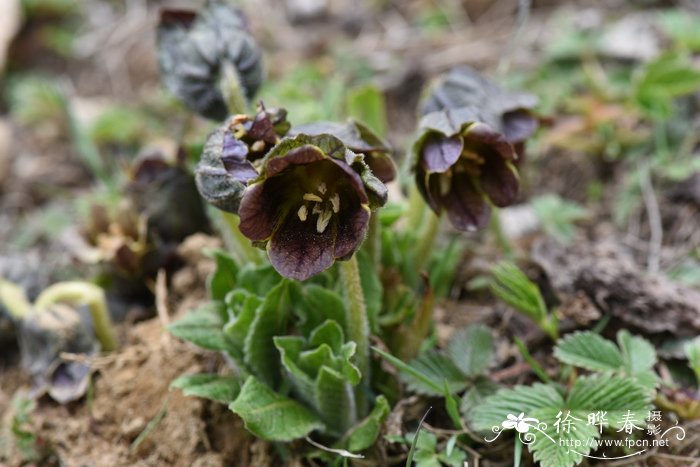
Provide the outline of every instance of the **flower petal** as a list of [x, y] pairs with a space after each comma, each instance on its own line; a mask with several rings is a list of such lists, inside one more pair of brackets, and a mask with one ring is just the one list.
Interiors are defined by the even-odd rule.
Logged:
[[482, 228], [487, 224], [490, 214], [490, 208], [483, 198], [483, 195], [477, 190], [469, 176], [463, 173], [458, 173], [453, 175], [449, 192], [441, 197], [441, 205], [447, 212], [452, 225], [457, 229], [463, 231], [469, 231]]
[[472, 144], [478, 144], [487, 146], [505, 160], [515, 160], [517, 156], [512, 146], [503, 134], [495, 130], [490, 125], [478, 122], [469, 127], [463, 135], [465, 140], [465, 146]]
[[335, 261], [334, 248], [336, 230], [334, 226], [330, 225], [321, 233], [317, 232], [315, 222], [302, 222], [295, 213], [289, 213], [272, 236], [267, 248], [270, 261], [274, 268], [285, 277], [298, 280], [304, 280], [329, 268]]
[[517, 198], [519, 186], [519, 179], [515, 170], [512, 164], [494, 155], [496, 157], [487, 157], [483, 166], [479, 182], [482, 189], [488, 196], [495, 206], [501, 207], [505, 207], [514, 203]]
[[370, 152], [365, 155], [365, 161], [375, 176], [384, 183], [387, 183], [395, 179], [397, 174], [397, 168], [391, 156], [383, 152], [378, 152]]
[[427, 172], [432, 173], [441, 173], [446, 171], [456, 163], [462, 152], [464, 143], [462, 137], [458, 136], [447, 137], [436, 133], [432, 133], [426, 137], [421, 150], [421, 163]]
[[226, 170], [231, 176], [233, 180], [241, 182], [247, 182], [257, 177], [258, 173], [254, 167], [246, 158], [248, 151], [247, 145], [233, 136], [230, 131], [225, 131], [223, 141], [223, 150], [221, 156], [221, 161]]
[[504, 114], [502, 119], [503, 121], [503, 131], [507, 140], [512, 144], [523, 142], [535, 132], [539, 126], [537, 118], [532, 115], [532, 113], [524, 109], [518, 109]]
[[259, 182], [249, 186], [242, 199], [238, 211], [240, 219], [240, 230], [245, 236], [253, 241], [263, 241], [268, 239], [272, 234], [279, 218], [282, 193], [276, 179], [269, 179], [264, 182]]
[[270, 158], [265, 166], [265, 175], [268, 177], [273, 177], [292, 165], [307, 164], [323, 160], [328, 158], [319, 148], [310, 144], [305, 145], [292, 149], [285, 154]]
[[339, 217], [337, 235], [335, 245], [335, 257], [341, 259], [346, 259], [359, 248], [365, 237], [368, 227], [370, 215], [369, 207], [360, 205], [351, 212], [343, 211]]

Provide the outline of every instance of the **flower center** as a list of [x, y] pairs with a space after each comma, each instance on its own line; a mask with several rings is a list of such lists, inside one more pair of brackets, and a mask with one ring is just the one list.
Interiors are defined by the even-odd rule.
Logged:
[[304, 223], [310, 216], [317, 215], [316, 229], [318, 233], [323, 233], [327, 227], [333, 215], [338, 213], [340, 209], [340, 198], [337, 192], [329, 195], [325, 182], [320, 182], [316, 189], [316, 193], [308, 192], [303, 195], [303, 202], [297, 212], [299, 219]]

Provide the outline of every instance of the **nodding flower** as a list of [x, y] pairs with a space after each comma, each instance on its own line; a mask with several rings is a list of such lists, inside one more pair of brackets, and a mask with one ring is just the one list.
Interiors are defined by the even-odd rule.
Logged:
[[415, 177], [418, 189], [435, 213], [439, 215], [444, 210], [455, 228], [464, 231], [479, 229], [485, 226], [489, 220], [491, 204], [500, 207], [508, 206], [516, 200], [519, 187], [519, 178], [515, 166], [518, 156], [514, 147], [503, 134], [485, 122], [479, 112], [472, 108], [461, 108], [432, 112], [423, 117], [420, 123], [419, 137], [413, 147]]
[[327, 269], [337, 260], [349, 259], [360, 246], [366, 234], [371, 211], [387, 202], [387, 190], [383, 183], [374, 176], [362, 157], [348, 149], [340, 139], [328, 134], [313, 135], [300, 134], [284, 139], [273, 148], [262, 161], [259, 178], [249, 181], [238, 210], [241, 232], [258, 246], [266, 248], [272, 265], [283, 276], [299, 280], [304, 280]]
[[249, 32], [245, 19], [240, 11], [226, 4], [211, 0], [203, 10], [197, 13], [188, 10], [162, 9], [158, 29], [158, 56], [162, 78], [166, 87], [194, 111], [207, 118], [220, 121], [224, 120], [229, 114], [221, 79], [235, 77], [245, 97], [251, 100], [262, 82], [264, 76], [261, 54], [255, 40]]

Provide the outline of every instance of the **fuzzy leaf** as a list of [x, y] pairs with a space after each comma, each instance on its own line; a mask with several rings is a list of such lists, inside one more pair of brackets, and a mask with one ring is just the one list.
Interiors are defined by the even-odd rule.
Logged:
[[176, 337], [189, 341], [203, 348], [210, 350], [214, 350], [225, 351], [230, 349], [231, 345], [223, 331], [224, 322], [222, 318], [223, 306], [221, 303], [213, 302], [204, 305], [188, 313], [181, 319], [168, 326], [168, 331]]
[[357, 452], [366, 449], [373, 445], [380, 433], [382, 425], [388, 417], [390, 411], [390, 407], [387, 399], [383, 396], [378, 396], [371, 412], [367, 417], [349, 431], [345, 436], [344, 444], [350, 452]]
[[467, 376], [474, 376], [482, 373], [487, 370], [492, 363], [493, 357], [493, 339], [489, 328], [483, 325], [474, 325], [457, 331], [451, 340], [448, 346], [448, 355], [458, 368]]
[[224, 332], [242, 353], [247, 334], [248, 335], [250, 327], [255, 318], [257, 310], [263, 302], [263, 299], [244, 290], [240, 289], [236, 289], [227, 295], [226, 300], [227, 305], [230, 312], [229, 320], [224, 327]]
[[171, 383], [170, 388], [177, 388], [182, 390], [184, 395], [205, 398], [225, 404], [229, 404], [235, 400], [240, 392], [240, 380], [232, 376], [221, 376], [213, 374], [195, 374], [180, 376]]
[[303, 333], [307, 335], [316, 328], [327, 320], [331, 320], [340, 324], [344, 331], [346, 330], [345, 321], [345, 305], [342, 298], [334, 291], [315, 284], [309, 284], [302, 287], [300, 297], [294, 296], [295, 310], [300, 316], [302, 323], [300, 326]]
[[[411, 373], [405, 371], [401, 371], [401, 378], [407, 385], [410, 391], [428, 395], [442, 396], [444, 392], [443, 387], [443, 381], [447, 381], [448, 388], [452, 394], [456, 393], [464, 389], [467, 385], [467, 380], [460, 370], [450, 358], [434, 350], [429, 350], [424, 352], [414, 359], [408, 364], [413, 370], [422, 374], [424, 378], [417, 378]], [[429, 379], [434, 384], [428, 385], [424, 383], [425, 378]]]
[[323, 366], [320, 370], [317, 377], [314, 390], [315, 396], [315, 405], [320, 416], [326, 426], [326, 431], [334, 436], [340, 436], [356, 423], [356, 404], [354, 392], [352, 387], [343, 375], [327, 366]]
[[208, 283], [208, 287], [212, 300], [219, 301], [223, 301], [226, 295], [229, 291], [233, 290], [236, 284], [236, 278], [240, 269], [234, 259], [222, 250], [213, 250], [209, 253], [215, 260], [216, 264], [216, 268], [214, 272], [210, 277]]
[[289, 314], [289, 297], [287, 283], [283, 281], [269, 291], [263, 302], [256, 311], [256, 316], [251, 324], [249, 333], [244, 344], [245, 362], [255, 375], [265, 383], [274, 388], [279, 382], [280, 374], [280, 360], [279, 353], [273, 342], [274, 336], [285, 333]]
[[255, 265], [250, 263], [243, 266], [239, 273], [237, 287], [244, 289], [259, 296], [263, 297], [282, 280], [281, 276], [276, 272], [272, 266], [268, 264], [262, 265]]
[[616, 371], [622, 368], [624, 364], [623, 356], [615, 345], [594, 332], [589, 331], [572, 333], [559, 340], [554, 350], [554, 354], [557, 359], [564, 363], [595, 371]]
[[323, 424], [312, 412], [297, 402], [273, 391], [266, 385], [251, 375], [245, 382], [237, 399], [230, 405], [230, 409], [244, 420], [246, 429], [258, 437], [271, 441], [290, 441], [304, 437], [315, 430], [323, 429]]

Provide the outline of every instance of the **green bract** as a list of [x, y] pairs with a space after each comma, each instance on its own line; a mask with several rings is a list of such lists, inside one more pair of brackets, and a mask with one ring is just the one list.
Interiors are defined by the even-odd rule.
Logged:
[[255, 116], [241, 115], [233, 116], [209, 135], [196, 170], [196, 181], [200, 194], [211, 204], [224, 211], [236, 213], [248, 181], [257, 178], [261, 160], [269, 151], [289, 130], [289, 124], [286, 119], [286, 111], [282, 109], [265, 109], [261, 103]]
[[239, 11], [225, 4], [210, 0], [205, 8], [197, 14], [191, 11], [166, 9], [162, 11], [158, 31], [158, 55], [163, 80], [167, 87], [191, 109], [205, 117], [216, 120], [222, 120], [229, 114], [221, 80], [235, 77], [242, 91], [248, 99], [252, 98], [259, 87], [263, 78], [261, 54], [253, 38], [248, 31], [245, 20]]

